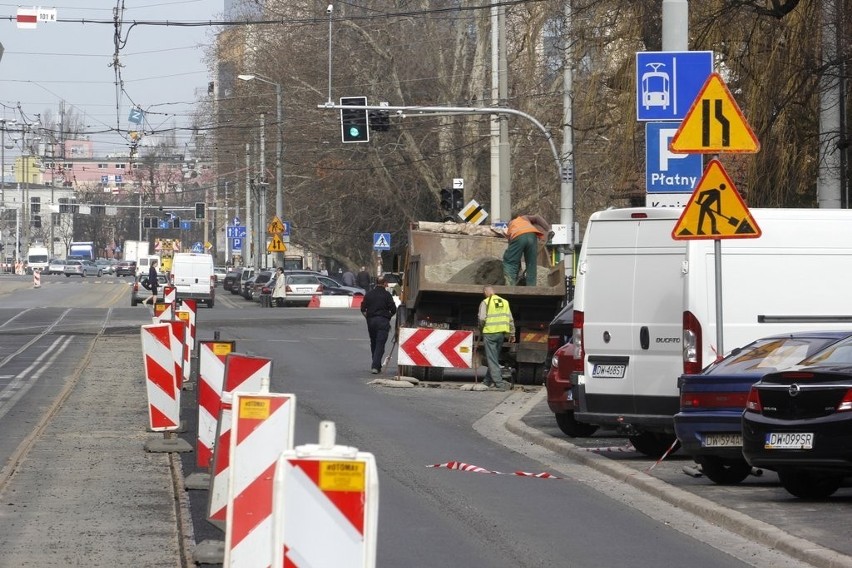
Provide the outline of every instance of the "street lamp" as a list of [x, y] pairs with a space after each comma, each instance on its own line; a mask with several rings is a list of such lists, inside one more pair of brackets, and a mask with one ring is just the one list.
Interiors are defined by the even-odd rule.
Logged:
[[276, 90], [277, 114], [277, 132], [276, 155], [276, 216], [283, 221], [283, 182], [282, 163], [283, 141], [283, 123], [282, 90], [280, 84], [270, 79], [258, 74], [239, 74], [237, 79], [247, 81], [257, 80], [274, 86]]

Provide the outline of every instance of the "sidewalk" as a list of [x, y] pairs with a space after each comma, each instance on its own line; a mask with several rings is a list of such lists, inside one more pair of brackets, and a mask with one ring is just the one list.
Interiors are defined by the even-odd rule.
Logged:
[[36, 567], [41, 568], [80, 566], [91, 568], [123, 566], [180, 567], [182, 554], [172, 472], [173, 464], [169, 454], [149, 454], [142, 449], [145, 441], [163, 435], [146, 432], [148, 421], [139, 334], [97, 337], [86, 361], [81, 361], [79, 377], [71, 377], [59, 398], [67, 397], [60, 407], [48, 410], [55, 413], [20, 460], [17, 468], [0, 496], [0, 568]]

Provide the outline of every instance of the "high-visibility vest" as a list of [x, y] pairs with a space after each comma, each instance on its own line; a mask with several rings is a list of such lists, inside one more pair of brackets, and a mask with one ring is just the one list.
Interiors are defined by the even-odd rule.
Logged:
[[529, 221], [525, 218], [519, 216], [512, 220], [507, 227], [507, 237], [510, 241], [522, 234], [531, 233], [535, 233], [541, 236], [541, 232]]
[[492, 293], [492, 295], [486, 299], [486, 315], [485, 324], [482, 330], [482, 334], [505, 333], [509, 333], [510, 329], [511, 313], [508, 301]]

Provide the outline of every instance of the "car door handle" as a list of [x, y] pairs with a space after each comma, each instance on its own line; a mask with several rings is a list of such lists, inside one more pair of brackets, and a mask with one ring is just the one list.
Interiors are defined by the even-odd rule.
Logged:
[[641, 349], [645, 350], [649, 350], [650, 340], [650, 335], [649, 330], [647, 326], [642, 326], [640, 329], [640, 345]]

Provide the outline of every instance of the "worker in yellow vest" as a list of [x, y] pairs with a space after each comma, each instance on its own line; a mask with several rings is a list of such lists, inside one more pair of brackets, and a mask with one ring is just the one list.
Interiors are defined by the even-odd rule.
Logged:
[[551, 230], [550, 224], [544, 219], [537, 215], [517, 215], [508, 225], [506, 234], [509, 244], [503, 256], [503, 268], [506, 285], [511, 286], [517, 285], [518, 277], [522, 256], [526, 266], [526, 286], [536, 286], [537, 272], [537, 258], [538, 244], [537, 240], [546, 238]]
[[495, 294], [492, 286], [484, 286], [483, 291], [485, 298], [480, 304], [478, 316], [487, 363], [487, 371], [483, 382], [487, 387], [503, 390], [508, 390], [509, 386], [503, 379], [499, 359], [503, 344], [508, 335], [510, 343], [515, 341], [515, 326], [509, 303], [507, 300]]

